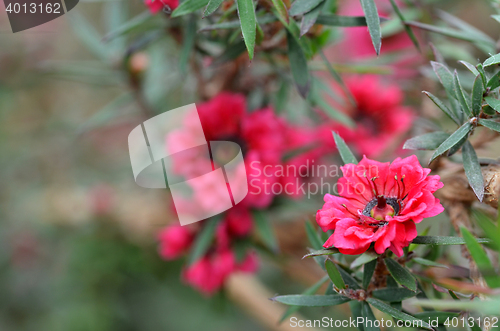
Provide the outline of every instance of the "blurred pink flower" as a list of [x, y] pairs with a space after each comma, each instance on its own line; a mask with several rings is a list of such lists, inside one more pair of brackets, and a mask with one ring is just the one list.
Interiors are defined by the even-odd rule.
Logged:
[[163, 10], [166, 6], [170, 8], [172, 11], [176, 9], [177, 8], [179, 4], [179, 0], [145, 0], [144, 2], [145, 4], [148, 8], [151, 13], [151, 14], [155, 14]]
[[337, 247], [341, 253], [353, 255], [364, 253], [374, 242], [374, 249], [380, 255], [388, 248], [398, 256], [403, 256], [403, 250], [417, 235], [415, 223], [421, 222], [424, 218], [436, 216], [444, 210], [438, 199], [434, 197], [433, 193], [443, 186], [439, 176], [428, 176], [431, 170], [420, 165], [416, 156], [413, 155], [404, 159], [397, 158], [391, 163], [381, 163], [365, 158], [358, 164], [347, 164], [341, 168], [344, 176], [338, 180], [339, 196], [325, 195], [325, 203], [322, 209], [317, 212], [316, 221], [323, 231], [336, 230], [325, 243], [324, 247]]
[[237, 271], [246, 272], [255, 272], [257, 268], [257, 261], [254, 253], [252, 252], [247, 254], [243, 260], [239, 262], [237, 261], [233, 252], [229, 250], [223, 250], [207, 255], [193, 264], [185, 268], [183, 275], [183, 280], [187, 283], [206, 295], [211, 295], [222, 287], [224, 283], [231, 274]]
[[403, 93], [397, 85], [383, 85], [378, 77], [368, 75], [349, 78], [346, 83], [356, 102], [357, 107], [353, 107], [346, 97], [343, 105], [334, 105], [352, 118], [356, 125], [353, 129], [338, 123], [331, 123], [321, 126], [321, 138], [331, 149], [336, 147], [330, 131], [336, 131], [350, 145], [361, 154], [371, 157], [378, 156], [401, 138], [401, 136], [409, 130], [415, 117], [413, 111], [408, 107], [402, 105]]
[[177, 258], [184, 254], [190, 247], [193, 241], [194, 237], [193, 233], [185, 226], [176, 225], [172, 225], [167, 227], [160, 232], [158, 236], [159, 244], [159, 253], [162, 258], [166, 260], [172, 260]]

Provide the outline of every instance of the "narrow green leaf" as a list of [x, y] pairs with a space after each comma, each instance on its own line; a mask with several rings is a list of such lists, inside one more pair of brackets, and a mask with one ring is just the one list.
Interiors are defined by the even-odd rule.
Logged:
[[419, 136], [410, 139], [405, 142], [403, 149], [419, 150], [433, 150], [439, 147], [450, 135], [447, 133], [440, 131], [429, 133]]
[[190, 58], [190, 54], [194, 46], [196, 33], [197, 18], [195, 15], [191, 15], [184, 23], [183, 36], [183, 41], [180, 55], [179, 60], [179, 66], [181, 73], [186, 73], [187, 68], [187, 64]]
[[449, 99], [452, 109], [455, 114], [454, 118], [458, 119], [461, 124], [462, 117], [463, 113], [459, 106], [454, 101], [458, 99], [455, 92], [454, 83], [454, 79], [453, 75], [445, 65], [437, 62], [431, 61], [431, 64], [436, 75], [443, 86]]
[[357, 106], [356, 102], [351, 92], [344, 82], [342, 78], [333, 67], [328, 60], [325, 55], [323, 51], [321, 49], [318, 51], [327, 69], [332, 77], [341, 87], [351, 103], [355, 107]]
[[472, 112], [473, 116], [478, 116], [481, 111], [482, 107], [483, 93], [484, 89], [481, 77], [478, 73], [474, 82], [472, 92]]
[[315, 23], [326, 1], [323, 1], [317, 6], [313, 9], [304, 15], [301, 22], [300, 31], [300, 35], [301, 37], [306, 34]]
[[[307, 289], [303, 292], [302, 291], [302, 295], [310, 295], [315, 294], [324, 283], [329, 279], [328, 276], [324, 276], [323, 278]], [[279, 322], [280, 323], [282, 323], [285, 319], [293, 314], [300, 309], [300, 306], [290, 306], [282, 316]]]
[[481, 228], [486, 236], [490, 239], [493, 246], [495, 246], [497, 251], [500, 251], [500, 227], [495, 226], [491, 220], [487, 215], [480, 211], [476, 209], [472, 209], [472, 213], [474, 218]]
[[348, 288], [353, 289], [359, 289], [361, 288], [357, 281], [355, 280], [353, 276], [346, 271], [341, 267], [340, 266], [336, 266], [339, 268], [337, 268], [340, 273], [341, 274], [344, 281], [344, 282]]
[[490, 88], [491, 91], [494, 90], [500, 86], [500, 72], [497, 73], [489, 79], [486, 85], [487, 88]]
[[312, 246], [313, 249], [318, 250], [319, 250], [323, 249], [323, 244], [321, 240], [313, 226], [310, 221], [306, 221], [305, 223], [306, 233], [308, 237], [309, 241]]
[[456, 145], [460, 143], [463, 138], [467, 136], [472, 130], [472, 125], [470, 122], [466, 122], [458, 129], [445, 140], [436, 150], [430, 160], [431, 162], [436, 158]]
[[394, 0], [390, 0], [392, 6], [394, 11], [400, 20], [403, 25], [406, 32], [419, 52], [420, 52], [420, 47], [417, 39], [410, 27], [406, 25], [406, 21], [402, 13]]
[[256, 228], [257, 232], [265, 245], [273, 252], [278, 252], [279, 249], [275, 234], [270, 222], [265, 216], [263, 212], [259, 211], [254, 211], [253, 214], [254, 221]]
[[392, 276], [398, 283], [412, 291], [416, 292], [417, 288], [417, 284], [416, 280], [409, 270], [402, 266], [394, 260], [390, 258], [383, 259], [386, 264], [387, 268]]
[[302, 259], [310, 257], [321, 256], [327, 255], [331, 255], [339, 253], [338, 249], [334, 248], [330, 248], [326, 249], [323, 249], [315, 251], [313, 251], [308, 254], [304, 255]]
[[346, 287], [342, 277], [337, 267], [334, 262], [328, 259], [325, 262], [325, 268], [331, 280], [336, 287], [340, 289], [345, 289]]
[[470, 71], [474, 74], [474, 76], [480, 75], [479, 71], [477, 70], [475, 66], [470, 63], [466, 61], [457, 61], [463, 65]]
[[203, 18], [205, 18], [209, 16], [217, 10], [220, 6], [224, 0], [209, 0], [209, 1], [204, 11], [202, 19]]
[[179, 6], [172, 12], [171, 17], [176, 17], [181, 16], [192, 13], [208, 5], [209, 0], [186, 0], [182, 2], [181, 2]]
[[377, 56], [380, 54], [381, 44], [381, 37], [380, 20], [376, 5], [374, 0], [360, 0], [366, 19], [367, 24], [368, 28]]
[[466, 245], [472, 257], [476, 263], [480, 271], [489, 287], [494, 288], [500, 287], [500, 278], [496, 274], [494, 269], [486, 253], [480, 245], [476, 239], [465, 227], [461, 227], [461, 233], [466, 243]]
[[[154, 26], [158, 21], [155, 20], [148, 11], [142, 13], [131, 19], [115, 29], [115, 30], [111, 31], [104, 36], [102, 40], [103, 42], [107, 42], [118, 37], [122, 36], [135, 31], [145, 29], [149, 26]], [[156, 26], [160, 27], [161, 25], [157, 24]]]
[[463, 162], [465, 173], [471, 187], [478, 198], [482, 203], [484, 196], [484, 181], [479, 162], [475, 151], [472, 145], [467, 140], [462, 148], [462, 154]]
[[297, 306], [318, 307], [339, 305], [347, 302], [352, 299], [336, 294], [330, 295], [288, 295], [278, 296], [270, 299], [273, 301], [276, 301], [288, 305]]
[[473, 43], [477, 43], [485, 45], [491, 48], [493, 45], [490, 40], [486, 38], [482, 38], [474, 34], [469, 34], [459, 30], [453, 29], [447, 27], [443, 27], [435, 26], [423, 23], [411, 21], [406, 23], [408, 25], [439, 34], [449, 37], [471, 42]]
[[392, 288], [387, 288], [377, 289], [372, 292], [373, 297], [380, 300], [387, 302], [400, 302], [409, 298], [413, 297], [417, 295], [417, 293], [408, 289], [399, 287], [394, 288], [390, 287]]
[[483, 67], [481, 63], [480, 63], [476, 66], [477, 70], [481, 76], [483, 81], [483, 85], [487, 87], [486, 75]]
[[[240, 27], [240, 21], [238, 20], [231, 20], [233, 21], [228, 21], [210, 25], [206, 26], [205, 26], [198, 31], [199, 32], [211, 31], [215, 30], [226, 29], [235, 29]], [[257, 18], [257, 23], [260, 25], [264, 25], [278, 21], [277, 20], [277, 18], [273, 15], [263, 15]]]
[[354, 269], [371, 261], [375, 260], [378, 256], [379, 255], [374, 252], [365, 252], [354, 260], [351, 264], [350, 268], [353, 269]]
[[328, 26], [347, 27], [351, 27], [366, 26], [367, 24], [366, 18], [363, 16], [343, 16], [331, 14], [322, 14], [317, 18], [316, 23]]
[[[351, 300], [349, 303], [350, 309], [353, 317], [356, 321], [359, 318], [363, 318], [362, 314], [362, 310], [363, 304], [367, 304], [366, 303], [355, 300]], [[363, 324], [364, 323], [360, 323], [356, 325], [360, 331], [365, 331]]]
[[367, 289], [371, 281], [375, 268], [376, 268], [377, 260], [372, 260], [364, 265], [363, 273], [363, 277], [362, 282], [363, 288]]
[[188, 260], [190, 265], [197, 261], [204, 256], [208, 249], [211, 245], [215, 234], [216, 228], [221, 218], [219, 216], [215, 216], [205, 221], [205, 224], [200, 233], [196, 238], [194, 243]]
[[488, 105], [496, 111], [500, 113], [500, 100], [497, 99], [492, 97], [485, 97], [485, 101], [486, 101]]
[[301, 47], [291, 33], [287, 30], [288, 54], [289, 60], [293, 78], [297, 87], [299, 94], [304, 98], [306, 98], [309, 92], [310, 88], [310, 80], [309, 71], [307, 65], [307, 61], [303, 51]]
[[465, 95], [459, 79], [457, 71], [455, 71], [454, 76], [454, 86], [455, 90], [458, 100], [461, 105], [462, 109], [468, 116], [472, 116], [472, 112], [468, 103], [465, 97]]
[[428, 266], [445, 268], [449, 268], [449, 267], [443, 264], [438, 263], [434, 261], [433, 261], [418, 257], [414, 257], [412, 260], [422, 265]]
[[458, 313], [449, 312], [441, 311], [427, 311], [423, 312], [415, 313], [414, 316], [425, 321], [435, 321], [437, 320], [439, 325], [443, 325], [447, 320], [449, 321], [454, 319], [452, 318], [457, 318], [461, 315]]
[[500, 53], [492, 56], [485, 60], [483, 64], [483, 67], [487, 67], [493, 65], [499, 64], [500, 62]]
[[285, 26], [288, 25], [289, 19], [288, 12], [286, 7], [282, 0], [272, 0], [273, 5], [277, 12], [279, 16], [280, 20]]
[[252, 60], [254, 55], [254, 50], [256, 38], [256, 18], [254, 5], [252, 0], [236, 0], [238, 15], [240, 20], [241, 28], [244, 40], [247, 48], [250, 60]]
[[[458, 245], [465, 244], [464, 239], [460, 237], [442, 236], [417, 236], [412, 242], [413, 244], [426, 245]], [[491, 240], [483, 238], [479, 238], [476, 240], [480, 243], [489, 243]]]
[[450, 109], [438, 98], [431, 93], [426, 91], [422, 92], [427, 95], [433, 102], [436, 106], [442, 110], [446, 115], [456, 123], [460, 125], [461, 123], [460, 119], [456, 116], [455, 112]]
[[386, 313], [395, 318], [400, 320], [407, 321], [416, 321], [420, 324], [417, 325], [429, 330], [433, 331], [432, 327], [426, 322], [422, 320], [402, 312], [379, 300], [374, 298], [367, 298], [367, 302], [382, 312]]
[[371, 308], [368, 303], [364, 302], [362, 302], [362, 309], [361, 307], [362, 312], [362, 316], [364, 320], [364, 326], [365, 331], [380, 331], [380, 328], [375, 325], [380, 325], [377, 320]]
[[352, 163], [353, 164], [357, 164], [358, 162], [354, 155], [346, 144], [345, 142], [337, 133], [332, 131], [332, 132], [337, 148], [344, 163], [344, 164], [348, 164]]
[[306, 13], [310, 11], [316, 7], [322, 2], [325, 0], [295, 0], [292, 4], [292, 5], [289, 11], [289, 15], [291, 16], [295, 16], [300, 15]]

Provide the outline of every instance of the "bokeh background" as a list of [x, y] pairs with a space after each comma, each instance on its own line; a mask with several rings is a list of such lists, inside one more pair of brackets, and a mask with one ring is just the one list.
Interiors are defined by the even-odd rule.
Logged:
[[[117, 38], [107, 43], [102, 38], [132, 17], [146, 11], [141, 1], [84, 1], [70, 14], [36, 28], [14, 34], [10, 30], [4, 6], [0, 4], [0, 331], [48, 330], [142, 330], [264, 330], [272, 328], [256, 318], [236, 300], [228, 300], [225, 292], [208, 298], [181, 283], [181, 261], [165, 263], [157, 255], [156, 236], [159, 229], [173, 219], [170, 198], [167, 191], [143, 189], [135, 184], [129, 161], [127, 137], [131, 129], [154, 114], [196, 101], [195, 76], [179, 71], [180, 46], [171, 37], [145, 32], [146, 37], [157, 41], [143, 47], [140, 40]], [[299, 293], [316, 279], [314, 275], [297, 275], [272, 258], [264, 258], [258, 276], [272, 294]], [[495, 24], [482, 19], [489, 11], [485, 1], [441, 1], [440, 6], [495, 37], [498, 29]], [[452, 44], [444, 38], [436, 38], [436, 45], [447, 58], [468, 59], [475, 64], [474, 51], [469, 44]], [[420, 112], [425, 112], [418, 86], [426, 85], [426, 69], [422, 69], [416, 79], [400, 84], [407, 94], [407, 102]], [[284, 220], [280, 227], [297, 234], [296, 247], [305, 247], [303, 219], [299, 219], [300, 230], [285, 222], [298, 220], [294, 209], [282, 208], [276, 218]], [[334, 309], [304, 309], [302, 315], [310, 317], [345, 317], [342, 308]], [[293, 121], [300, 122], [306, 106], [295, 96], [290, 98], [287, 111]], [[142, 96], [138, 99], [129, 71], [144, 70], [145, 84]], [[322, 205], [320, 198], [296, 207], [300, 214], [310, 215]], [[133, 68], [124, 68], [122, 57], [133, 47], [141, 49], [128, 64]], [[287, 253], [300, 259], [305, 250], [290, 248]], [[383, 58], [362, 60], [367, 64], [389, 61]], [[297, 262], [296, 269], [306, 269], [307, 262]], [[258, 92], [248, 102], [259, 102]]]

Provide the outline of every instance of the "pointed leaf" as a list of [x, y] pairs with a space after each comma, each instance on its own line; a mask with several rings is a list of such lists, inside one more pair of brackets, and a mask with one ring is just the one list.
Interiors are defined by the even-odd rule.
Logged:
[[465, 172], [467, 178], [471, 187], [476, 195], [481, 202], [484, 196], [484, 181], [479, 162], [475, 151], [472, 145], [467, 140], [462, 148], [462, 155]]
[[[302, 291], [302, 295], [310, 295], [315, 294], [324, 283], [329, 279], [328, 276], [324, 276], [323, 278], [307, 289], [303, 292]], [[300, 306], [292, 306], [291, 308], [290, 306], [282, 316], [279, 322], [280, 323], [282, 323], [285, 319], [293, 314], [300, 309]]]
[[204, 11], [202, 19], [203, 18], [208, 17], [218, 9], [224, 0], [209, 0], [209, 1]]
[[454, 86], [456, 95], [461, 106], [463, 111], [469, 116], [472, 116], [472, 112], [468, 103], [465, 97], [465, 95], [458, 76], [457, 71], [455, 71], [454, 78]]
[[209, 219], [205, 221], [205, 224], [201, 231], [196, 238], [189, 256], [189, 264], [192, 264], [197, 261], [204, 256], [208, 249], [211, 245], [214, 239], [216, 227], [221, 219], [220, 216], [216, 216]]
[[288, 12], [286, 7], [282, 0], [272, 0], [273, 5], [277, 12], [280, 20], [285, 26], [288, 25], [289, 19]]
[[254, 49], [256, 38], [256, 18], [254, 5], [252, 0], [236, 0], [238, 16], [239, 16], [243, 38], [245, 42], [248, 52], [250, 60], [252, 60], [254, 55]]
[[338, 269], [338, 268], [334, 262], [328, 259], [325, 262], [325, 268], [331, 280], [336, 287], [340, 289], [345, 289], [346, 287], [342, 277]]
[[482, 107], [483, 93], [484, 89], [481, 77], [478, 73], [475, 80], [473, 85], [472, 96], [472, 110], [473, 116], [478, 116], [481, 111]]
[[496, 111], [500, 113], [500, 100], [497, 99], [492, 97], [485, 97], [485, 100], [491, 108], [492, 108]]
[[500, 251], [500, 228], [495, 225], [488, 216], [479, 210], [473, 209], [472, 212], [474, 218], [479, 225], [483, 231], [485, 235], [491, 239], [492, 243], [496, 248], [497, 251]]
[[352, 275], [351, 275], [345, 270], [342, 267], [338, 266], [337, 267], [339, 268], [337, 268], [340, 273], [341, 274], [345, 284], [347, 285], [345, 286], [351, 289], [359, 289], [361, 288], [357, 281], [356, 281]]
[[279, 250], [278, 243], [273, 229], [269, 220], [265, 216], [263, 212], [259, 211], [254, 211], [253, 214], [254, 221], [256, 228], [257, 232], [265, 245], [273, 252], [278, 252]]
[[195, 11], [207, 6], [209, 0], [186, 0], [182, 2], [181, 2], [179, 6], [172, 12], [171, 17], [176, 17], [184, 15], [195, 12]]
[[303, 51], [301, 47], [291, 33], [287, 30], [288, 54], [289, 60], [292, 73], [294, 80], [300, 95], [304, 98], [308, 95], [310, 88], [310, 80], [309, 71], [307, 65], [307, 61]]
[[374, 0], [360, 0], [364, 14], [365, 14], [366, 20], [368, 27], [369, 33], [376, 52], [377, 56], [380, 54], [381, 44], [381, 35], [380, 20], [376, 5]]
[[447, 133], [440, 131], [430, 133], [426, 134], [412, 138], [406, 141], [402, 149], [421, 150], [433, 150], [439, 147], [450, 135]]
[[374, 298], [367, 298], [367, 302], [382, 312], [386, 313], [395, 318], [400, 320], [407, 321], [417, 321], [419, 326], [421, 325], [424, 328], [433, 331], [432, 327], [426, 322], [422, 320], [402, 312], [379, 300]]
[[338, 249], [334, 248], [327, 248], [329, 249], [324, 249], [313, 251], [312, 251], [308, 254], [304, 255], [302, 259], [310, 257], [321, 256], [327, 255], [331, 255], [339, 253]]
[[364, 265], [363, 272], [363, 278], [362, 282], [363, 288], [367, 289], [371, 281], [375, 268], [376, 268], [377, 260], [372, 260]]
[[470, 63], [466, 61], [457, 61], [463, 65], [475, 75], [473, 76], [476, 76], [480, 74], [478, 70], [477, 70], [475, 66]]
[[309, 221], [306, 221], [305, 225], [306, 229], [306, 233], [308, 237], [309, 241], [312, 246], [312, 248], [316, 250], [320, 250], [323, 249], [323, 244], [321, 240], [313, 226]]
[[402, 266], [394, 260], [390, 258], [383, 259], [386, 264], [387, 268], [392, 276], [398, 283], [414, 292], [417, 290], [417, 285], [416, 280], [409, 270]]
[[288, 305], [297, 306], [318, 307], [339, 305], [347, 302], [352, 299], [336, 294], [330, 295], [288, 295], [278, 296], [270, 299], [273, 301], [276, 301]]
[[[353, 317], [356, 321], [359, 318], [363, 318], [362, 313], [363, 304], [367, 304], [366, 303], [355, 300], [353, 300], [349, 302], [350, 309]], [[360, 323], [356, 325], [360, 331], [365, 331], [363, 323]]]
[[500, 72], [499, 72], [494, 75], [494, 76], [489, 79], [486, 85], [491, 90], [493, 90], [499, 87], [500, 85]]
[[378, 256], [379, 255], [374, 252], [365, 252], [354, 260], [351, 264], [350, 268], [353, 269], [354, 269], [371, 261], [375, 260]]
[[[442, 236], [417, 236], [412, 242], [413, 244], [426, 245], [460, 245], [465, 243], [464, 239], [460, 237]], [[481, 238], [477, 238], [478, 243], [489, 243], [490, 241], [489, 239]]]
[[461, 123], [460, 119], [456, 116], [455, 112], [450, 109], [438, 98], [429, 92], [425, 91], [422, 92], [427, 95], [434, 103], [439, 108], [450, 118], [456, 123], [460, 125]]
[[492, 56], [485, 60], [483, 64], [483, 67], [487, 67], [493, 65], [499, 64], [500, 62], [500, 53]]
[[295, 16], [303, 14], [308, 12], [319, 5], [320, 3], [324, 1], [325, 0], [295, 0], [292, 5], [289, 11], [289, 15], [291, 16]]
[[461, 140], [469, 134], [473, 128], [471, 122], [466, 122], [457, 130], [446, 139], [436, 150], [431, 158], [430, 163], [436, 158], [441, 155], [448, 150], [461, 142]]
[[420, 49], [418, 41], [411, 28], [407, 25], [406, 26], [406, 21], [403, 15], [394, 0], [390, 0], [392, 6], [396, 14], [401, 21], [406, 32], [419, 52], [420, 52]]
[[358, 162], [357, 160], [349, 148], [344, 141], [337, 133], [332, 131], [333, 135], [337, 148], [344, 163], [344, 164], [348, 164], [352, 163], [353, 164], [357, 164]]
[[343, 16], [331, 14], [320, 14], [315, 23], [330, 26], [349, 27], [366, 26], [367, 24], [366, 18], [363, 16]]
[[[362, 302], [362, 309], [361, 307], [362, 316], [364, 320], [363, 326], [365, 331], [380, 331], [380, 328], [375, 325], [380, 325], [377, 320], [371, 308], [368, 303], [364, 302]], [[370, 321], [370, 323], [367, 322]]]
[[409, 298], [413, 297], [417, 295], [417, 293], [408, 289], [399, 287], [394, 288], [390, 287], [392, 288], [387, 288], [377, 289], [372, 292], [373, 297], [386, 302], [400, 302]]
[[422, 258], [416, 257], [412, 259], [412, 260], [422, 265], [428, 266], [445, 268], [449, 268], [449, 267], [443, 264], [438, 263], [434, 261], [429, 260]]
[[461, 233], [466, 243], [466, 245], [472, 257], [476, 263], [480, 271], [489, 287], [494, 288], [500, 287], [500, 278], [496, 275], [495, 270], [492, 265], [485, 251], [480, 245], [476, 239], [465, 227], [461, 227]]
[[315, 23], [325, 3], [325, 1], [323, 1], [317, 6], [309, 12], [304, 15], [301, 22], [300, 31], [300, 36], [302, 36], [306, 34]]

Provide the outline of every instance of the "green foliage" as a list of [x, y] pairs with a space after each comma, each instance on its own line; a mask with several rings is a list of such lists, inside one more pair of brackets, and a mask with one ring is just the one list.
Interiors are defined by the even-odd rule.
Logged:
[[345, 164], [357, 164], [358, 162], [357, 160], [349, 148], [345, 143], [343, 139], [335, 132], [332, 132], [337, 148], [344, 163]]
[[390, 258], [386, 258], [384, 261], [390, 273], [395, 280], [404, 287], [416, 293], [417, 287], [417, 281], [413, 276], [410, 271], [394, 260]]

